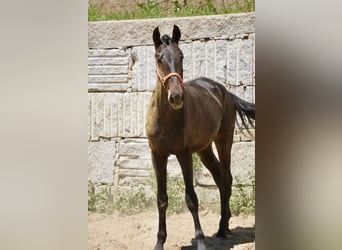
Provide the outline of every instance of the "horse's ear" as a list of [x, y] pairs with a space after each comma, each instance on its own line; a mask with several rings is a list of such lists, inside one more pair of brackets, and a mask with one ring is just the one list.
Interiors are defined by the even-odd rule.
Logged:
[[173, 33], [172, 36], [172, 40], [178, 44], [179, 41], [181, 37], [181, 33], [179, 27], [176, 25], [174, 25]]
[[162, 43], [160, 38], [160, 34], [159, 29], [157, 26], [154, 30], [153, 35], [153, 39], [155, 47], [156, 48], [158, 48]]

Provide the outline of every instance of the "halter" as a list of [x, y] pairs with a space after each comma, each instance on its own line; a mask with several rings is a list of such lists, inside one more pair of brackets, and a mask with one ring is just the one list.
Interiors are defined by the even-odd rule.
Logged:
[[184, 90], [183, 80], [181, 76], [176, 72], [172, 72], [163, 77], [161, 75], [158, 70], [158, 67], [156, 71], [156, 72], [164, 88], [167, 89], [165, 83], [170, 77], [175, 76], [180, 80], [180, 84], [183, 90]]

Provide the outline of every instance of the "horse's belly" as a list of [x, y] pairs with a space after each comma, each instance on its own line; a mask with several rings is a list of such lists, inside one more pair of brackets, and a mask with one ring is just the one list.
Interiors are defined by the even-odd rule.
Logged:
[[195, 145], [192, 146], [192, 152], [194, 153], [199, 152], [206, 148], [210, 145], [211, 145], [212, 141], [208, 141], [207, 143]]
[[203, 135], [205, 134], [201, 135], [204, 137], [198, 136], [200, 137], [194, 140], [193, 139], [192, 145], [193, 151], [196, 152], [200, 151], [205, 148], [209, 146], [214, 141], [217, 136], [217, 134], [215, 131], [214, 133]]

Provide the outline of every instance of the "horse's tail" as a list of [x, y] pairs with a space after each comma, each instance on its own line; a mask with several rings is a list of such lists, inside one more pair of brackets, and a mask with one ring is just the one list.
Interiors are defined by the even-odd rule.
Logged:
[[[250, 127], [254, 128], [254, 123], [252, 120], [252, 118], [255, 122], [255, 104], [245, 101], [235, 95], [231, 93], [230, 94], [231, 96], [237, 112], [239, 115], [241, 119], [242, 124], [245, 129], [247, 129], [247, 132], [250, 133], [249, 129]], [[238, 124], [240, 129], [242, 129], [240, 125], [241, 124]]]

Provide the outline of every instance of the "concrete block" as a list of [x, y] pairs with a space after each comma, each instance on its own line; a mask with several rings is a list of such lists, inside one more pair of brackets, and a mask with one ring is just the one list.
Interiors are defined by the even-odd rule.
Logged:
[[88, 92], [115, 92], [125, 92], [128, 90], [129, 86], [126, 81], [121, 83], [88, 83]]
[[239, 51], [239, 41], [241, 41], [237, 39], [237, 40], [230, 41], [227, 45], [227, 70], [226, 83], [234, 85], [238, 85], [237, 69], [238, 53], [239, 55], [238, 49]]
[[135, 155], [142, 156], [146, 155], [150, 155], [150, 150], [148, 144], [148, 140], [146, 139], [124, 139], [126, 140], [121, 140], [119, 144], [119, 149], [120, 155], [126, 156]]
[[126, 57], [115, 57], [111, 58], [101, 57], [89, 57], [88, 60], [88, 65], [128, 65], [128, 58]]
[[146, 65], [147, 55], [148, 57], [147, 51], [145, 46], [143, 46], [137, 48], [138, 52], [136, 56], [136, 59], [135, 64], [137, 67], [136, 71], [135, 71], [137, 75], [137, 86], [135, 82], [132, 83], [132, 86], [133, 90], [139, 90], [141, 91], [146, 89], [146, 84], [147, 84], [146, 80], [147, 78]]
[[96, 91], [96, 92], [100, 91], [104, 92], [109, 91], [126, 91], [130, 87], [128, 83], [128, 71], [129, 55], [127, 50], [111, 49], [107, 50], [103, 49], [89, 49], [88, 52], [88, 91], [91, 92]]
[[205, 43], [201, 41], [194, 41], [193, 44], [193, 50], [192, 52], [193, 58], [192, 57], [193, 63], [192, 61], [193, 67], [193, 74], [194, 78], [205, 76], [205, 51]]
[[184, 57], [183, 62], [183, 77], [185, 81], [188, 81], [193, 79], [194, 77], [193, 73], [193, 69], [192, 50], [192, 43], [182, 43], [181, 42], [180, 47], [183, 52]]
[[182, 176], [182, 171], [180, 166], [175, 156], [173, 155], [172, 155], [168, 157], [167, 173], [169, 177]]
[[215, 66], [216, 62], [215, 57], [215, 44], [214, 40], [209, 40], [204, 43], [205, 47], [205, 50], [201, 52], [205, 54], [205, 76], [211, 79], [215, 79], [216, 78], [215, 71]]
[[[142, 169], [152, 169], [151, 151], [150, 150], [147, 139], [124, 139], [119, 142], [117, 147], [118, 159], [115, 164], [121, 168]], [[175, 156], [171, 155], [168, 160], [168, 172], [179, 172], [179, 166]], [[127, 165], [122, 165], [122, 163], [127, 163]], [[132, 161], [129, 164], [128, 161]]]
[[128, 81], [128, 75], [126, 74], [122, 74], [124, 75], [89, 75], [88, 78], [88, 82], [91, 83], [127, 83]]
[[240, 83], [241, 82], [245, 85], [251, 85], [253, 84], [254, 72], [253, 63], [254, 65], [253, 58], [253, 51], [254, 41], [251, 39], [247, 40], [241, 40], [239, 44], [238, 55], [238, 63], [237, 67], [238, 71], [238, 80], [236, 80]]
[[[255, 174], [255, 144], [254, 140], [249, 142], [239, 142], [233, 143], [231, 154], [231, 172], [234, 179], [239, 178], [240, 181], [245, 184], [250, 184], [250, 179], [249, 179], [251, 175]], [[203, 166], [202, 166], [198, 172], [196, 176], [196, 184], [203, 186], [214, 186], [216, 185], [214, 181], [210, 172]], [[215, 150], [216, 156], [217, 154]]]
[[162, 35], [166, 33], [171, 35], [173, 27], [175, 23], [180, 27], [182, 34], [182, 41], [205, 39], [209, 38], [224, 39], [233, 38], [240, 34], [249, 34], [255, 32], [255, 13], [245, 13], [241, 14], [219, 15], [206, 16], [169, 18], [141, 20], [107, 21], [103, 22], [88, 22], [88, 48], [119, 48], [133, 46], [153, 45], [152, 35], [154, 28], [158, 26]]
[[146, 84], [143, 90], [151, 91], [154, 90], [156, 83], [157, 79], [155, 61], [155, 50], [154, 46], [147, 46], [146, 49], [146, 59], [145, 63], [146, 71]]
[[234, 89], [235, 91], [235, 95], [244, 100], [246, 100], [245, 94], [246, 90], [246, 86], [245, 86], [240, 83], [240, 85], [235, 85]]
[[247, 86], [245, 89], [244, 100], [252, 103], [255, 103], [255, 86], [251, 85], [253, 86]]
[[[137, 170], [146, 170], [151, 173], [152, 167], [152, 163], [150, 155], [150, 150], [146, 139], [133, 139], [131, 140], [121, 140], [118, 146], [118, 157], [116, 162], [116, 166], [120, 167], [120, 171], [125, 170], [126, 175], [130, 176], [136, 174], [134, 171]], [[131, 174], [127, 174], [130, 172], [131, 170]], [[120, 175], [124, 175], [121, 172]]]
[[122, 66], [104, 66], [100, 65], [102, 66], [88, 66], [88, 75], [105, 75], [122, 74], [128, 74], [128, 65]]
[[154, 55], [154, 46], [140, 46], [132, 49], [132, 55], [134, 58], [134, 64], [132, 68], [133, 72], [132, 73], [132, 89], [135, 91], [152, 91], [155, 87], [156, 79]]
[[116, 146], [114, 141], [108, 141], [104, 142], [103, 141], [99, 142], [88, 142], [88, 178], [92, 181], [96, 183], [108, 184], [112, 184], [113, 182], [114, 161], [114, 157], [116, 153]]
[[[126, 139], [120, 141], [117, 148], [117, 158], [115, 162], [115, 166], [118, 171], [118, 181], [119, 185], [138, 185], [143, 183], [145, 178], [150, 178], [152, 173], [154, 173], [151, 157], [150, 148], [149, 148], [147, 139]], [[170, 156], [168, 160], [168, 164], [167, 168], [169, 176], [177, 176], [181, 175], [181, 171], [178, 163], [175, 156]], [[135, 176], [137, 178], [135, 181]]]
[[149, 177], [151, 176], [151, 172], [147, 170], [135, 169], [119, 169], [119, 181], [120, 183], [120, 179], [130, 176], [131, 177]]
[[195, 183], [196, 185], [205, 186], [214, 186], [216, 185], [213, 178], [211, 174], [203, 164], [202, 166], [198, 171], [196, 174]]
[[252, 141], [248, 142], [240, 142], [234, 143], [232, 148], [231, 163], [231, 169], [233, 177], [234, 178], [238, 177], [242, 183], [250, 184], [250, 179], [249, 179], [251, 174], [255, 174], [255, 141]]
[[88, 127], [91, 141], [95, 141], [101, 138], [133, 137], [145, 137], [145, 116], [151, 93], [148, 92], [144, 93], [133, 92], [131, 93], [92, 93], [88, 94], [88, 116], [91, 118], [88, 120], [90, 124]]
[[207, 203], [218, 202], [216, 207], [220, 208], [220, 202], [219, 204], [220, 197], [218, 188], [215, 186], [210, 187], [196, 186], [195, 189], [195, 191], [198, 197], [200, 207], [201, 205], [205, 207]]
[[123, 49], [89, 49], [88, 52], [88, 57], [127, 57], [128, 55], [128, 54], [127, 50]]
[[227, 82], [227, 40], [219, 40], [215, 41], [215, 80], [223, 84]]

